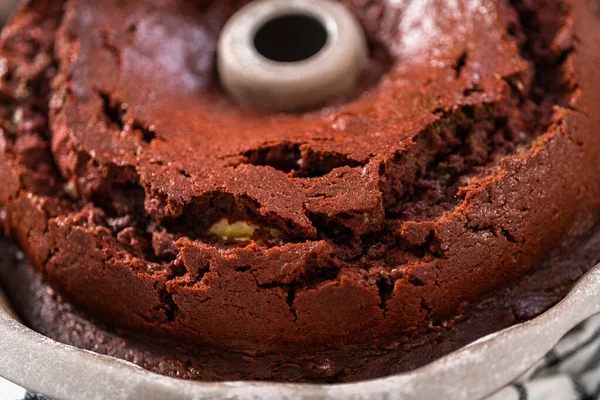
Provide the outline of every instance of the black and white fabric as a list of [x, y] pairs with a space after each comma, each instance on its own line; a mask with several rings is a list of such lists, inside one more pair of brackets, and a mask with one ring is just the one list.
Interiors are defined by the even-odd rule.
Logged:
[[486, 400], [600, 400], [600, 314], [589, 319], [569, 333], [558, 343], [556, 347], [518, 380]]
[[[560, 341], [556, 347], [519, 379], [485, 400], [600, 400], [600, 315], [591, 318], [573, 330]], [[0, 378], [0, 400], [52, 400], [45, 396], [28, 391]]]
[[12, 383], [1, 378], [0, 379], [0, 400], [54, 400], [49, 397], [31, 392]]

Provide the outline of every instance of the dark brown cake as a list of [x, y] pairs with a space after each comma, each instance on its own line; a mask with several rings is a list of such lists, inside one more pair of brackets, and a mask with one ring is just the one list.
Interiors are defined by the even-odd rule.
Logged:
[[2, 282], [31, 327], [59, 340], [130, 360], [161, 373], [198, 379], [265, 379], [299, 381], [346, 381], [381, 376], [417, 367], [487, 333], [537, 315], [563, 297], [571, 284], [600, 259], [594, 228], [600, 212], [600, 21], [585, 0], [429, 0], [406, 2], [375, 0], [343, 0], [361, 21], [371, 45], [371, 59], [358, 90], [319, 109], [300, 114], [272, 114], [236, 105], [222, 92], [214, 66], [216, 40], [224, 23], [245, 1], [30, 0], [4, 30], [0, 47], [0, 128], [0, 219], [7, 233], [17, 240], [32, 267], [9, 259], [11, 245], [3, 242]]

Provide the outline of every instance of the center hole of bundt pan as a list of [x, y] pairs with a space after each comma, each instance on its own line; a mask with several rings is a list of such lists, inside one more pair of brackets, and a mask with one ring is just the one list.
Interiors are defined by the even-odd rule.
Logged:
[[341, 4], [327, 0], [263, 0], [250, 3], [234, 14], [226, 24], [219, 39], [217, 58], [219, 72], [224, 89], [239, 103], [272, 111], [300, 111], [323, 104], [328, 99], [353, 89], [357, 84], [368, 57], [367, 42], [363, 31], [355, 16]]
[[259, 53], [266, 58], [278, 62], [296, 62], [305, 60], [311, 58], [321, 51], [327, 42], [328, 36], [327, 31], [321, 22], [312, 16], [297, 14], [280, 16], [268, 21], [262, 26], [258, 30], [254, 38], [254, 45]]

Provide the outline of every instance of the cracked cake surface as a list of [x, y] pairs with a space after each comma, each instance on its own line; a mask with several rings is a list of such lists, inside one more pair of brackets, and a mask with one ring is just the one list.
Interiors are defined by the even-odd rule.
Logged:
[[[60, 320], [61, 307], [46, 307], [44, 317], [30, 304], [23, 313], [32, 327], [85, 348], [122, 339], [134, 347], [129, 356], [115, 344], [102, 350], [166, 374], [202, 379], [352, 380], [380, 376], [416, 367], [462, 343], [536, 315], [555, 303], [573, 281], [600, 259], [600, 252], [573, 252], [587, 263], [547, 261], [554, 250], [585, 239], [594, 231], [600, 207], [600, 133], [600, 24], [586, 0], [425, 0], [421, 1], [341, 0], [361, 21], [370, 45], [370, 61], [356, 90], [305, 113], [274, 114], [235, 104], [222, 92], [215, 67], [215, 47], [221, 27], [245, 0], [153, 1], [32, 0], [27, 2], [3, 31], [0, 46], [0, 220], [7, 234], [16, 239], [33, 268], [23, 276], [54, 294], [50, 298], [75, 310], [77, 324]], [[543, 268], [544, 289], [509, 306], [498, 300], [500, 291], [516, 287]], [[113, 339], [100, 340], [104, 333], [83, 335], [85, 320]], [[3, 272], [3, 282], [10, 294], [10, 274]], [[54, 319], [66, 328], [46, 326]]]

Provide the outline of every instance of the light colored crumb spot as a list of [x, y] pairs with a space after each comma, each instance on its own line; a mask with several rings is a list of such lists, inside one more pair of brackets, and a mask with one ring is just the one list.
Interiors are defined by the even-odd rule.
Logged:
[[233, 223], [229, 223], [228, 219], [222, 219], [211, 226], [208, 233], [214, 235], [219, 236], [226, 239], [245, 240], [249, 240], [252, 236], [258, 227], [248, 222], [242, 221], [238, 221]]
[[13, 122], [14, 124], [18, 124], [22, 122], [24, 116], [24, 112], [22, 108], [20, 107], [19, 107], [14, 111], [13, 118]]
[[64, 191], [70, 198], [75, 199], [78, 197], [78, 193], [76, 185], [72, 182], [70, 181], [65, 184], [64, 183], [63, 189]]

